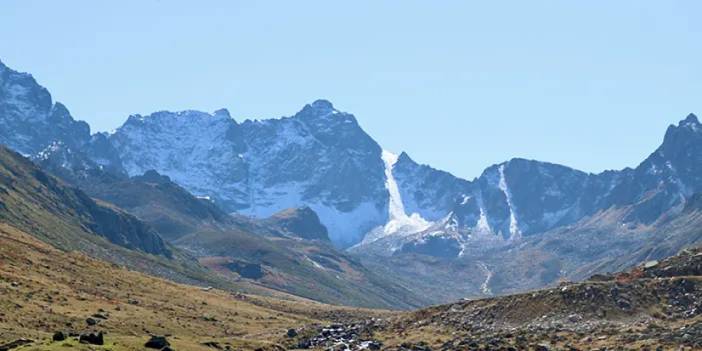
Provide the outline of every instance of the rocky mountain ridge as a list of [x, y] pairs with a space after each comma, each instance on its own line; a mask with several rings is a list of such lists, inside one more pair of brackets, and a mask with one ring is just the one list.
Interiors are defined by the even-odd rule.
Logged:
[[[113, 244], [151, 254], [170, 258], [173, 254], [166, 244], [154, 230], [128, 214], [95, 201], [80, 190], [64, 186], [60, 181], [45, 173], [28, 160], [5, 147], [0, 146], [0, 218], [3, 222], [14, 223], [20, 228], [33, 231], [39, 236], [55, 242], [59, 246], [66, 238], [61, 237], [62, 230], [73, 231], [77, 229], [85, 233], [103, 237]], [[67, 245], [75, 245], [76, 243], [63, 242]]]
[[[336, 248], [350, 248], [350, 252], [377, 271], [401, 280], [405, 287], [420, 295], [438, 284], [462, 276], [463, 285], [448, 284], [442, 299], [507, 292], [549, 285], [561, 277], [582, 278], [572, 267], [577, 264], [583, 265], [582, 272], [625, 268], [646, 255], [634, 253], [649, 248], [640, 240], [629, 240], [625, 232], [658, 238], [671, 220], [689, 217], [684, 210], [693, 196], [702, 191], [702, 126], [693, 114], [667, 129], [661, 146], [637, 167], [592, 174], [555, 164], [517, 158], [488, 167], [478, 178], [469, 181], [416, 162], [406, 153], [395, 155], [383, 149], [363, 130], [353, 115], [339, 111], [329, 101], [319, 100], [305, 106], [295, 115], [278, 119], [235, 121], [226, 110], [207, 113], [197, 111], [157, 112], [147, 116], [133, 115], [113, 133], [90, 134], [84, 123], [74, 121], [68, 112], [53, 115], [50, 95], [30, 77], [3, 66], [0, 96], [3, 126], [8, 126], [0, 141], [17, 148], [47, 169], [70, 182], [84, 183], [96, 173], [125, 180], [141, 177], [153, 171], [168, 178], [189, 193], [239, 217], [258, 221], [290, 208], [311, 208]], [[609, 245], [602, 249], [627, 258], [618, 264], [602, 262], [603, 257], [591, 250], [578, 251], [574, 237], [586, 242], [597, 239]], [[220, 233], [209, 238], [188, 236], [187, 245], [201, 247], [231, 246]], [[667, 253], [694, 242], [677, 237]], [[676, 221], [675, 229], [693, 238], [693, 230]], [[324, 235], [315, 222], [312, 236], [323, 241]], [[175, 226], [190, 232], [194, 226], [181, 222]], [[540, 257], [529, 262], [522, 261], [527, 252]], [[48, 124], [57, 124], [54, 131], [38, 133]], [[170, 239], [179, 241], [182, 233]]]
[[[384, 161], [382, 148], [362, 129], [353, 115], [339, 111], [328, 101], [320, 100], [306, 106], [292, 117], [236, 122], [224, 108], [211, 114], [197, 111], [157, 112], [147, 116], [133, 115], [113, 133], [90, 134], [88, 124], [74, 121], [63, 105], [51, 102], [50, 94], [28, 74], [18, 73], [1, 64], [0, 105], [4, 131], [0, 133], [0, 141], [21, 152], [80, 174], [91, 168], [106, 169], [113, 173], [139, 176], [152, 169], [167, 176], [193, 194], [211, 199], [226, 211], [262, 218], [287, 208], [307, 206], [315, 211], [335, 244], [344, 247], [357, 244], [387, 254], [416, 250], [431, 254], [433, 250], [425, 245], [436, 246], [443, 254], [458, 255], [466, 248], [538, 234], [572, 223], [612, 207], [636, 205], [627, 222], [652, 223], [661, 216], [684, 205], [685, 198], [700, 190], [699, 164], [702, 159], [702, 126], [693, 114], [678, 124], [669, 126], [662, 146], [636, 168], [592, 174], [545, 162], [517, 159], [489, 167], [476, 179], [469, 181], [415, 162], [405, 152], [396, 157], [391, 165]], [[394, 227], [391, 207], [402, 204], [403, 217], [417, 219], [423, 226]], [[395, 194], [388, 187], [390, 177], [398, 190]]]
[[108, 139], [115, 149], [127, 174], [134, 176], [153, 169], [168, 176], [194, 194], [211, 198], [221, 207], [231, 212], [263, 218], [286, 208], [308, 206], [317, 212], [333, 240], [341, 245], [351, 243], [371, 228], [374, 223], [383, 221], [384, 194], [381, 167], [366, 167], [379, 162], [380, 147], [361, 130], [353, 116], [335, 110], [331, 104], [321, 100], [308, 105], [293, 117], [273, 120], [235, 122], [223, 109], [211, 115], [194, 111], [175, 113], [161, 112], [145, 117], [133, 116]]
[[424, 165], [415, 164], [407, 155], [403, 155], [393, 169], [393, 175], [398, 181], [402, 200], [409, 210], [432, 223], [425, 228], [414, 232], [376, 237], [365, 241], [352, 250], [372, 251], [386, 255], [409, 251], [441, 256], [460, 256], [462, 252], [479, 246], [506, 245], [518, 239], [547, 232], [553, 229], [570, 225], [603, 211], [625, 207], [631, 208], [626, 217], [620, 220], [623, 225], [651, 224], [665, 216], [674, 216], [680, 212], [689, 197], [702, 189], [698, 171], [702, 155], [702, 126], [695, 115], [690, 114], [687, 118], [668, 128], [661, 146], [636, 168], [590, 174], [559, 165], [523, 159], [515, 159], [487, 168], [480, 177], [472, 181], [465, 181]]

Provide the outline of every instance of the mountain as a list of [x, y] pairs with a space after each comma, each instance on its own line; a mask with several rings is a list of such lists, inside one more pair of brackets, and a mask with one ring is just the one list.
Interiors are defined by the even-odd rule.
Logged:
[[402, 202], [408, 213], [414, 213], [426, 223], [411, 230], [386, 230], [380, 235], [369, 235], [351, 251], [390, 255], [403, 252], [415, 252], [439, 256], [458, 257], [468, 250], [490, 246], [501, 245], [570, 225], [603, 211], [615, 208], [630, 207], [626, 217], [621, 218], [621, 223], [650, 224], [663, 217], [676, 215], [684, 206], [687, 198], [702, 190], [702, 183], [698, 174], [702, 155], [702, 126], [693, 114], [676, 125], [671, 125], [665, 135], [662, 145], [636, 168], [590, 174], [559, 165], [530, 160], [516, 159], [487, 168], [480, 177], [470, 182], [456, 178], [447, 173], [414, 163], [404, 154], [393, 167], [392, 174], [399, 189], [395, 203]]
[[[682, 221], [691, 198], [701, 192], [702, 126], [693, 114], [667, 129], [662, 145], [637, 167], [592, 174], [548, 162], [514, 159], [488, 167], [477, 179], [465, 180], [427, 165], [418, 164], [406, 153], [397, 155], [384, 150], [360, 126], [353, 115], [338, 110], [329, 101], [317, 100], [290, 117], [238, 122], [225, 109], [212, 114], [198, 111], [157, 112], [147, 116], [133, 115], [114, 132], [89, 135], [81, 122], [75, 122], [66, 111], [55, 123], [60, 126], [54, 131], [38, 134], [50, 119], [51, 97], [29, 76], [3, 67], [1, 102], [7, 127], [0, 142], [17, 148], [67, 182], [90, 190], [95, 174], [105, 179], [118, 179], [105, 189], [93, 188], [91, 195], [117, 202], [165, 233], [173, 242], [204, 250], [202, 256], [224, 254], [216, 245], [232, 248], [216, 216], [236, 213], [234, 228], [268, 239], [295, 240], [295, 232], [303, 228], [302, 238], [324, 243], [323, 225], [326, 235], [337, 248], [349, 248], [350, 259], [360, 258], [363, 266], [388, 279], [394, 279], [417, 296], [438, 288], [442, 293], [431, 295], [444, 300], [469, 295], [489, 295], [551, 284], [561, 277], [583, 278], [574, 271], [593, 272], [613, 268], [615, 264], [603, 264], [593, 268], [575, 268], [570, 263], [594, 267], [603, 257], [593, 252], [578, 253], [575, 238], [588, 243], [596, 238], [603, 244], [603, 255], [629, 257], [626, 264], [635, 264], [640, 239], [661, 232], [676, 219]], [[174, 204], [159, 208], [157, 202], [141, 207], [128, 201], [139, 197], [124, 196], [114, 189], [160, 189], [136, 179], [153, 170], [199, 200], [185, 201], [185, 198], [154, 194], [163, 204], [176, 201], [188, 207], [174, 210]], [[310, 208], [322, 225], [315, 223], [313, 216], [290, 217], [284, 211], [291, 208]], [[636, 229], [636, 241], [618, 234]], [[207, 198], [221, 213], [204, 208]], [[205, 227], [217, 234], [199, 235]], [[529, 261], [527, 252], [538, 258]]]
[[82, 191], [68, 185], [37, 167], [34, 162], [0, 145], [0, 221], [5, 225], [27, 233], [61, 250], [79, 252], [121, 266], [183, 283], [218, 286], [225, 288], [265, 293], [265, 289], [242, 282], [236, 283], [230, 279], [211, 274], [191, 256], [186, 254], [164, 241], [156, 230], [136, 217], [113, 205], [92, 198]]
[[636, 168], [589, 174], [558, 165], [518, 159], [490, 167], [469, 186], [474, 188], [453, 208], [447, 217], [431, 223], [427, 228], [420, 231], [382, 236], [355, 246], [351, 250], [367, 266], [383, 275], [392, 276], [418, 294], [431, 294], [437, 303], [469, 296], [486, 296], [524, 291], [554, 284], [563, 279], [580, 280], [597, 273], [621, 271], [646, 260], [662, 259], [682, 249], [700, 244], [699, 199], [700, 185], [698, 169], [701, 155], [700, 123], [693, 114], [667, 129], [662, 145]]
[[61, 142], [75, 148], [85, 145], [90, 138], [90, 129], [87, 123], [73, 120], [65, 106], [58, 102], [54, 103], [48, 91], [37, 83], [31, 75], [14, 71], [0, 62], [0, 140], [9, 147], [24, 155], [35, 155], [54, 142]]
[[357, 242], [365, 232], [384, 220], [386, 199], [380, 147], [361, 129], [353, 116], [336, 110], [329, 102], [320, 100], [306, 106], [293, 117], [272, 120], [235, 122], [224, 109], [211, 114], [195, 111], [173, 112], [160, 112], [147, 116], [132, 116], [108, 138], [129, 176], [138, 175], [152, 169], [168, 176], [193, 194], [209, 197], [227, 211], [263, 218], [287, 208], [308, 206], [318, 214], [333, 241], [342, 247]]
[[[209, 199], [196, 197], [164, 176], [152, 170], [138, 176], [116, 175], [98, 168], [89, 168], [79, 173], [52, 161], [64, 158], [50, 156], [39, 160], [39, 164], [62, 175], [67, 181], [79, 187], [91, 196], [118, 206], [141, 220], [178, 248], [187, 252], [204, 266], [228, 280], [241, 281], [329, 303], [386, 308], [407, 308], [423, 305], [426, 301], [386, 278], [377, 275], [331, 245], [325, 228], [314, 211], [307, 207], [284, 210], [263, 219], [225, 213]], [[52, 152], [56, 155], [64, 154], [65, 149], [55, 148]]]
[[[306, 106], [293, 117], [236, 122], [224, 108], [211, 114], [197, 111], [159, 112], [147, 116], [133, 115], [112, 134], [99, 133], [91, 136], [85, 123], [74, 121], [64, 108], [60, 119], [52, 119], [49, 112], [60, 104], [51, 104], [51, 96], [27, 74], [17, 73], [3, 66], [2, 104], [7, 127], [2, 142], [47, 163], [53, 163], [55, 172], [62, 168], [76, 177], [92, 168], [134, 177], [154, 169], [197, 196], [209, 198], [226, 211], [263, 218], [288, 208], [306, 206], [315, 211], [333, 243], [339, 247], [358, 245], [388, 255], [400, 250], [458, 256], [463, 250], [490, 243], [499, 244], [571, 224], [613, 206], [637, 205], [626, 221], [651, 223], [672, 208], [683, 206], [684, 198], [699, 191], [699, 123], [694, 114], [669, 129], [662, 146], [637, 168], [589, 174], [555, 164], [519, 159], [488, 167], [479, 178], [469, 181], [415, 162], [405, 153], [396, 156], [384, 151], [360, 126], [354, 116], [337, 110], [328, 101], [320, 100]], [[31, 133], [51, 129], [49, 134], [35, 135]], [[60, 128], [44, 128], [48, 122]]]
[[[90, 196], [39, 169], [33, 162], [5, 148], [0, 146], [0, 220], [62, 249], [77, 250], [108, 261], [126, 265], [141, 271], [183, 282], [270, 294], [269, 288], [331, 303], [388, 308], [409, 308], [427, 303], [388, 280], [376, 275], [348, 256], [339, 252], [330, 244], [324, 227], [310, 208], [289, 209], [264, 220], [253, 220], [243, 217], [233, 217], [223, 212], [208, 200], [196, 198], [166, 177], [152, 171], [136, 177], [116, 176], [98, 169], [92, 169], [83, 174], [78, 183]], [[161, 239], [161, 233], [172, 242], [174, 247]]]

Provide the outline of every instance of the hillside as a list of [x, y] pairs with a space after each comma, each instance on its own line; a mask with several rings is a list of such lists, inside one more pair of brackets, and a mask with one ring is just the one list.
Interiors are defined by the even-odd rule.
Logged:
[[0, 145], [0, 187], [1, 205], [0, 218], [6, 222], [12, 223], [41, 237], [57, 246], [69, 249], [76, 249], [79, 245], [80, 233], [100, 236], [117, 245], [151, 254], [170, 258], [173, 254], [155, 231], [130, 215], [104, 204], [99, 204], [79, 190], [64, 186], [60, 181], [38, 169], [32, 162], [10, 150]]
[[391, 278], [382, 276], [364, 266], [355, 258], [334, 248], [328, 240], [303, 238], [324, 231], [324, 226], [318, 227], [301, 219], [309, 215], [309, 209], [296, 209], [285, 211], [262, 221], [238, 216], [233, 219], [235, 223], [223, 229], [204, 228], [174, 241], [174, 245], [197, 257], [203, 265], [225, 276], [240, 277], [274, 289], [328, 303], [379, 308], [409, 309], [425, 305], [429, 300], [412, 292], [407, 288], [394, 282]]
[[702, 348], [702, 249], [691, 249], [663, 261], [650, 261], [627, 272], [608, 275], [597, 275], [579, 283], [563, 283], [554, 288], [495, 298], [462, 301], [393, 316], [385, 320], [366, 319], [333, 327], [333, 331], [311, 330], [302, 343], [310, 343], [320, 348], [328, 347], [341, 341], [349, 344], [352, 350], [363, 350], [369, 345], [382, 345], [383, 349], [408, 351], [451, 350], [621, 350], [686, 350]]
[[152, 227], [167, 241], [172, 241], [198, 230], [224, 228], [233, 223], [229, 215], [207, 199], [197, 198], [173, 182], [167, 177], [151, 171], [139, 176], [131, 177], [117, 175], [97, 169], [92, 169], [78, 178], [60, 172], [66, 168], [56, 167], [49, 163], [42, 161], [41, 166], [84, 191], [92, 197], [96, 198], [115, 205], [135, 216]]
[[136, 217], [110, 204], [93, 199], [80, 190], [69, 186], [38, 168], [34, 163], [0, 145], [0, 218], [4, 224], [10, 225], [64, 251], [78, 251], [99, 259], [153, 275], [179, 282], [197, 285], [209, 285], [230, 289], [236, 289], [270, 295], [272, 291], [254, 283], [241, 281], [215, 274], [199, 264], [196, 258], [187, 254], [164, 241], [156, 230]]
[[247, 285], [289, 293], [327, 303], [367, 307], [405, 309], [425, 305], [428, 300], [395, 283], [391, 279], [376, 274], [348, 255], [338, 250], [330, 243], [327, 232], [314, 211], [306, 207], [284, 210], [264, 220], [227, 214], [209, 199], [197, 198], [164, 176], [152, 171], [133, 177], [107, 172], [94, 165], [86, 169], [82, 166], [90, 162], [64, 145], [54, 145], [38, 163], [45, 169], [53, 172], [67, 182], [82, 189], [89, 195], [117, 206], [140, 220], [177, 248], [180, 255], [186, 252], [192, 266], [198, 262], [209, 270], [203, 273], [201, 285], [215, 278], [230, 282], [236, 286]]
[[624, 219], [637, 209], [630, 206], [600, 212], [577, 223], [509, 244], [491, 248], [485, 247], [466, 250], [459, 259], [439, 257], [417, 253], [404, 253], [381, 258], [375, 255], [359, 253], [361, 262], [369, 268], [386, 276], [393, 276], [401, 283], [412, 288], [415, 293], [431, 294], [434, 303], [442, 303], [468, 297], [472, 298], [511, 294], [555, 285], [562, 281], [579, 281], [598, 273], [609, 273], [623, 271], [648, 260], [659, 260], [674, 255], [683, 249], [702, 245], [702, 210], [700, 195], [696, 194], [689, 199], [684, 209], [647, 225], [637, 224], [623, 225]]
[[[245, 350], [279, 350], [278, 344], [285, 341], [288, 329], [310, 324], [336, 322], [372, 315], [380, 315], [386, 312], [333, 307], [290, 297], [280, 300], [179, 284], [149, 276], [92, 258], [77, 252], [65, 252], [57, 249], [3, 222], [0, 226], [0, 346], [25, 338], [34, 340], [20, 350], [141, 350], [151, 335], [165, 335], [175, 350], [212, 350], [213, 345]], [[104, 332], [104, 346], [78, 344], [76, 336], [60, 342], [51, 342], [52, 335], [60, 330], [67, 335], [77, 335], [89, 332]], [[86, 321], [91, 318], [98, 323], [92, 326]]]

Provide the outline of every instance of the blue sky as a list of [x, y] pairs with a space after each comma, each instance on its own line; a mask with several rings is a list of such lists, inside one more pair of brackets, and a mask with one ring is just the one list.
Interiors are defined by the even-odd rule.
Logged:
[[212, 111], [226, 106], [237, 120], [288, 116], [319, 97], [331, 100], [338, 109], [354, 113], [364, 128], [385, 148], [395, 152], [406, 151], [416, 160], [470, 179], [488, 166], [516, 156], [554, 162], [593, 172], [636, 165], [660, 143], [666, 126], [684, 118], [689, 112], [702, 113], [702, 2], [694, 1], [347, 1], [113, 1], [48, 1], [4, 0], [0, 14], [0, 59], [14, 69], [30, 72], [79, 118], [88, 121], [96, 131], [119, 127], [129, 114], [168, 110], [194, 109]]

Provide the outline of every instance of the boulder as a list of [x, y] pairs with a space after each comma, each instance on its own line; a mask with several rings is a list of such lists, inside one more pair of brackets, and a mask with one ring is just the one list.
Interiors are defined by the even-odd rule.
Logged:
[[65, 333], [61, 331], [58, 331], [53, 334], [52, 340], [55, 342], [63, 341], [67, 339], [67, 337]]
[[97, 333], [87, 333], [81, 334], [79, 338], [79, 342], [83, 344], [98, 345], [104, 345], [104, 339], [102, 331]]
[[151, 338], [146, 342], [144, 346], [147, 348], [162, 350], [163, 348], [171, 346], [170, 345], [170, 344], [164, 336], [151, 336]]

